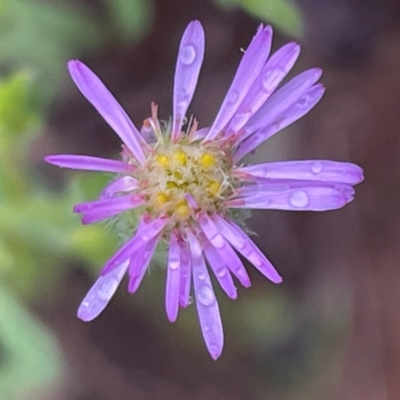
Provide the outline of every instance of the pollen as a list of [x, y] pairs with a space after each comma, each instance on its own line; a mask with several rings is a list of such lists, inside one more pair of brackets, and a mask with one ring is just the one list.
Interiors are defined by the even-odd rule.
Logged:
[[[236, 179], [232, 173], [230, 158], [225, 153], [225, 149], [214, 143], [204, 145], [200, 142], [191, 142], [185, 138], [176, 143], [163, 139], [158, 142], [154, 149], [154, 153], [149, 156], [146, 164], [134, 171], [133, 176], [143, 182], [143, 188], [148, 196], [147, 209], [154, 217], [165, 214], [171, 217], [167, 229], [180, 229], [191, 221], [199, 211], [211, 214], [222, 210], [225, 206], [225, 200], [232, 195], [232, 182]], [[188, 197], [194, 201], [189, 201]]]
[[173, 157], [174, 161], [175, 161], [180, 165], [185, 166], [187, 163], [187, 154], [182, 150], [178, 150], [173, 153]]
[[167, 155], [163, 154], [158, 154], [156, 157], [156, 162], [161, 166], [165, 168], [168, 168], [170, 164], [170, 161]]
[[175, 213], [182, 219], [186, 219], [189, 217], [191, 209], [190, 208], [188, 205], [186, 200], [181, 200], [176, 206], [176, 208]]
[[210, 168], [214, 166], [215, 164], [215, 156], [209, 153], [204, 153], [200, 158], [200, 163], [203, 167], [208, 168]]
[[154, 201], [155, 204], [160, 207], [164, 205], [169, 200], [168, 196], [164, 193], [161, 192], [156, 195]]
[[219, 194], [221, 187], [221, 183], [217, 181], [213, 180], [208, 185], [208, 189], [211, 194], [215, 196], [219, 195]]

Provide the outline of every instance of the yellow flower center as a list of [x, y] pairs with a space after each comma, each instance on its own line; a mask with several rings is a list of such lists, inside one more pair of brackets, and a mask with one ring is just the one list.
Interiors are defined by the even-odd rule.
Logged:
[[134, 175], [143, 182], [141, 192], [146, 198], [146, 210], [155, 216], [166, 214], [171, 217], [171, 223], [175, 226], [192, 218], [194, 212], [199, 210], [210, 213], [221, 211], [224, 200], [232, 194], [232, 179], [230, 175], [231, 166], [225, 152], [214, 143], [205, 145], [199, 142], [190, 143], [184, 139], [177, 143], [166, 142], [159, 142], [154, 148], [154, 154], [150, 156], [145, 166], [138, 168]]

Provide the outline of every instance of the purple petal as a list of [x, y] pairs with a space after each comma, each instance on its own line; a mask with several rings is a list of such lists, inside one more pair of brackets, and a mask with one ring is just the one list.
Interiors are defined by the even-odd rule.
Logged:
[[233, 281], [232, 277], [228, 268], [225, 262], [221, 259], [216, 250], [209, 242], [204, 248], [204, 252], [209, 263], [221, 287], [230, 298], [235, 299], [237, 298], [237, 289]]
[[169, 245], [169, 250], [167, 271], [166, 290], [166, 296], [165, 301], [166, 311], [168, 318], [170, 322], [175, 322], [178, 315], [180, 292], [181, 263], [181, 259], [180, 248], [175, 233], [172, 232]]
[[266, 63], [261, 72], [247, 94], [229, 125], [227, 132], [238, 132], [257, 111], [278, 86], [291, 69], [296, 61], [300, 53], [300, 46], [295, 43], [289, 43], [274, 53]]
[[132, 293], [136, 292], [140, 285], [143, 279], [144, 275], [147, 270], [156, 248], [159, 241], [159, 234], [157, 236], [150, 240], [143, 246], [136, 250], [130, 259], [129, 268], [129, 275], [128, 292]]
[[314, 84], [322, 76], [322, 70], [318, 68], [314, 68], [303, 72], [295, 77], [276, 92], [268, 99], [249, 121], [249, 122], [245, 127], [245, 135], [241, 136], [240, 140], [244, 139], [259, 129], [263, 129], [273, 123], [284, 112], [299, 100]]
[[352, 163], [323, 160], [302, 160], [298, 161], [274, 162], [248, 166], [236, 169], [240, 173], [249, 174], [251, 177], [272, 179], [317, 181], [326, 182], [347, 183], [345, 184], [355, 185], [361, 182], [364, 178], [362, 169], [358, 166]]
[[119, 214], [125, 210], [113, 209], [106, 209], [108, 210], [104, 210], [97, 212], [92, 212], [87, 214], [82, 217], [82, 223], [86, 225], [102, 221], [109, 218]]
[[122, 196], [108, 199], [92, 201], [81, 203], [74, 206], [74, 212], [79, 213], [97, 213], [105, 211], [111, 211], [109, 212], [117, 211], [121, 212], [125, 210], [134, 208], [139, 206], [143, 204], [145, 200], [142, 196], [129, 194], [129, 195]]
[[135, 236], [123, 245], [108, 261], [102, 269], [101, 274], [104, 275], [108, 273], [118, 266], [121, 263], [132, 256], [138, 249], [142, 247], [148, 242], [160, 233], [168, 222], [169, 218], [165, 217], [161, 217], [148, 222], [144, 222], [143, 216], [141, 223], [139, 225]]
[[199, 21], [192, 21], [185, 30], [180, 45], [175, 74], [173, 100], [173, 117], [172, 140], [175, 141], [180, 136], [183, 120], [186, 114], [189, 105], [193, 97], [204, 56], [205, 38], [204, 31]]
[[[242, 229], [231, 221], [227, 221], [219, 216], [215, 221], [216, 221], [218, 227], [226, 239], [230, 241], [232, 245], [266, 277], [274, 283], [282, 283], [282, 278], [271, 263]], [[235, 240], [231, 240], [233, 236]]]
[[305, 115], [317, 104], [324, 94], [325, 89], [322, 85], [318, 84], [313, 86], [293, 104], [279, 115], [274, 114], [275, 120], [271, 123], [249, 137], [239, 145], [239, 146], [233, 157], [234, 162], [236, 163], [247, 154], [252, 151], [263, 142], [278, 132]]
[[138, 188], [140, 184], [138, 180], [130, 176], [124, 176], [113, 181], [108, 185], [104, 188], [100, 195], [100, 199], [105, 199], [112, 198], [116, 194], [120, 192], [126, 192], [131, 191]]
[[215, 360], [219, 357], [222, 351], [224, 338], [223, 333], [223, 328], [218, 305], [207, 268], [202, 253], [202, 249], [200, 244], [194, 234], [188, 229], [186, 229], [187, 236], [189, 240], [192, 256], [193, 280], [196, 303], [199, 319], [204, 340], [211, 357]]
[[190, 301], [191, 276], [191, 256], [190, 249], [184, 243], [179, 246], [181, 247], [180, 251], [181, 255], [181, 267], [180, 290], [180, 294], [179, 303], [182, 308], [186, 308], [189, 305]]
[[144, 140], [149, 144], [157, 142], [157, 138], [154, 130], [152, 125], [148, 123], [145, 121], [142, 126], [140, 133]]
[[269, 54], [272, 40], [272, 29], [268, 27], [263, 28], [262, 25], [250, 44], [243, 57], [237, 70], [236, 74], [224, 100], [211, 128], [205, 140], [210, 141], [216, 138], [226, 126], [233, 116], [253, 83], [259, 74]]
[[226, 262], [226, 264], [230, 270], [238, 279], [244, 287], [250, 287], [251, 285], [250, 279], [243, 264], [238, 256], [229, 244], [220, 233], [219, 229], [207, 214], [201, 214], [198, 219], [199, 224], [206, 237], [214, 247], [220, 258]]
[[125, 173], [132, 172], [135, 168], [135, 167], [124, 162], [95, 157], [88, 156], [74, 155], [51, 155], [44, 157], [45, 161], [58, 167], [76, 169], [81, 170], [85, 170], [106, 172]]
[[286, 184], [280, 184], [280, 188], [273, 184], [263, 184], [250, 186], [245, 189], [249, 192], [244, 194], [244, 197], [227, 202], [226, 206], [232, 208], [247, 208], [270, 209], [301, 211], [323, 211], [341, 208], [349, 202], [353, 200], [354, 190], [351, 186], [342, 184], [334, 184], [315, 182], [301, 182], [287, 181]]
[[207, 135], [210, 129], [210, 127], [205, 127], [198, 130], [194, 133], [193, 137], [190, 138], [190, 141], [191, 143], [198, 140], [204, 139]]
[[126, 145], [139, 162], [143, 165], [146, 160], [142, 147], [148, 147], [146, 143], [121, 106], [97, 76], [84, 64], [77, 60], [73, 60], [68, 62], [68, 67], [72, 78], [80, 91], [86, 98], [96, 109], [117, 134]]
[[117, 267], [109, 274], [99, 277], [89, 291], [79, 306], [77, 316], [84, 321], [90, 321], [97, 317], [105, 308], [114, 294], [127, 270], [129, 264], [129, 260], [127, 260]]

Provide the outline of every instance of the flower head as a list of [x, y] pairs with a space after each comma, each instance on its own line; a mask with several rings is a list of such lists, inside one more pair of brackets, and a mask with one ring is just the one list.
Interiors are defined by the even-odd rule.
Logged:
[[120, 105], [95, 74], [79, 61], [70, 61], [69, 70], [76, 85], [123, 141], [122, 160], [111, 160], [88, 156], [68, 155], [54, 155], [46, 157], [46, 161], [59, 167], [116, 173], [116, 177], [101, 193], [99, 199], [75, 205], [74, 211], [83, 215], [82, 221], [87, 224], [118, 217], [125, 221], [131, 238], [107, 261], [97, 280], [80, 305], [77, 316], [86, 322], [92, 320], [105, 308], [125, 274], [129, 274], [128, 290], [132, 293], [138, 289], [157, 246], [163, 241], [168, 249], [165, 304], [169, 321], [176, 321], [179, 306], [186, 307], [189, 303], [192, 282], [201, 329], [207, 348], [213, 358], [218, 358], [223, 349], [223, 331], [219, 309], [210, 278], [210, 269], [227, 295], [234, 300], [238, 296], [233, 276], [245, 287], [250, 287], [250, 280], [238, 252], [273, 283], [280, 283], [283, 279], [235, 219], [240, 220], [240, 209], [271, 209], [305, 211], [321, 211], [337, 209], [353, 200], [354, 186], [363, 180], [362, 168], [350, 163], [316, 160], [273, 162], [247, 166], [240, 165], [241, 159], [264, 141], [310, 111], [324, 94], [324, 87], [317, 82], [322, 72], [316, 68], [303, 72], [276, 90], [299, 56], [300, 48], [296, 43], [288, 43], [269, 57], [272, 37], [272, 27], [260, 26], [244, 55], [228, 92], [211, 127], [199, 129], [197, 119], [186, 123], [186, 113], [194, 93], [204, 55], [205, 40], [203, 28], [197, 20], [188, 25], [181, 41], [174, 80], [172, 123], [162, 126], [157, 117], [157, 106], [153, 103], [151, 117], [145, 120], [140, 133]]

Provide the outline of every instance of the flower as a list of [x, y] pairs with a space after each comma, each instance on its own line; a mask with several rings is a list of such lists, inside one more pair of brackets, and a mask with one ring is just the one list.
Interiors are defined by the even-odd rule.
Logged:
[[95, 74], [80, 61], [69, 61], [69, 70], [76, 85], [123, 141], [122, 161], [77, 155], [53, 155], [45, 157], [46, 161], [59, 167], [116, 173], [117, 177], [102, 191], [98, 200], [75, 205], [74, 211], [83, 215], [82, 222], [87, 224], [119, 217], [126, 225], [131, 237], [106, 263], [96, 281], [80, 305], [77, 317], [89, 322], [101, 313], [112, 297], [127, 271], [129, 275], [128, 291], [132, 293], [138, 289], [157, 246], [163, 242], [167, 249], [165, 308], [170, 322], [177, 320], [179, 306], [186, 307], [189, 303], [192, 281], [199, 320], [206, 346], [212, 358], [218, 359], [223, 349], [223, 331], [219, 308], [210, 278], [209, 269], [213, 272], [221, 287], [230, 298], [235, 299], [238, 295], [232, 275], [245, 287], [250, 287], [250, 280], [238, 252], [274, 283], [280, 283], [282, 278], [269, 261], [244, 231], [242, 209], [272, 209], [302, 211], [321, 211], [338, 209], [354, 199], [354, 186], [363, 180], [363, 169], [351, 163], [317, 160], [272, 162], [247, 166], [241, 165], [241, 159], [264, 141], [310, 111], [322, 97], [325, 88], [318, 82], [322, 72], [318, 67], [303, 72], [276, 90], [299, 56], [300, 46], [295, 43], [286, 44], [269, 57], [272, 38], [272, 27], [261, 25], [244, 54], [229, 90], [211, 127], [198, 129], [198, 120], [192, 119], [186, 124], [186, 114], [195, 90], [204, 54], [205, 36], [200, 22], [194, 21], [188, 25], [181, 40], [174, 81], [172, 122], [163, 126], [157, 118], [157, 107], [153, 102], [151, 117], [145, 120], [140, 133], [120, 105]]

